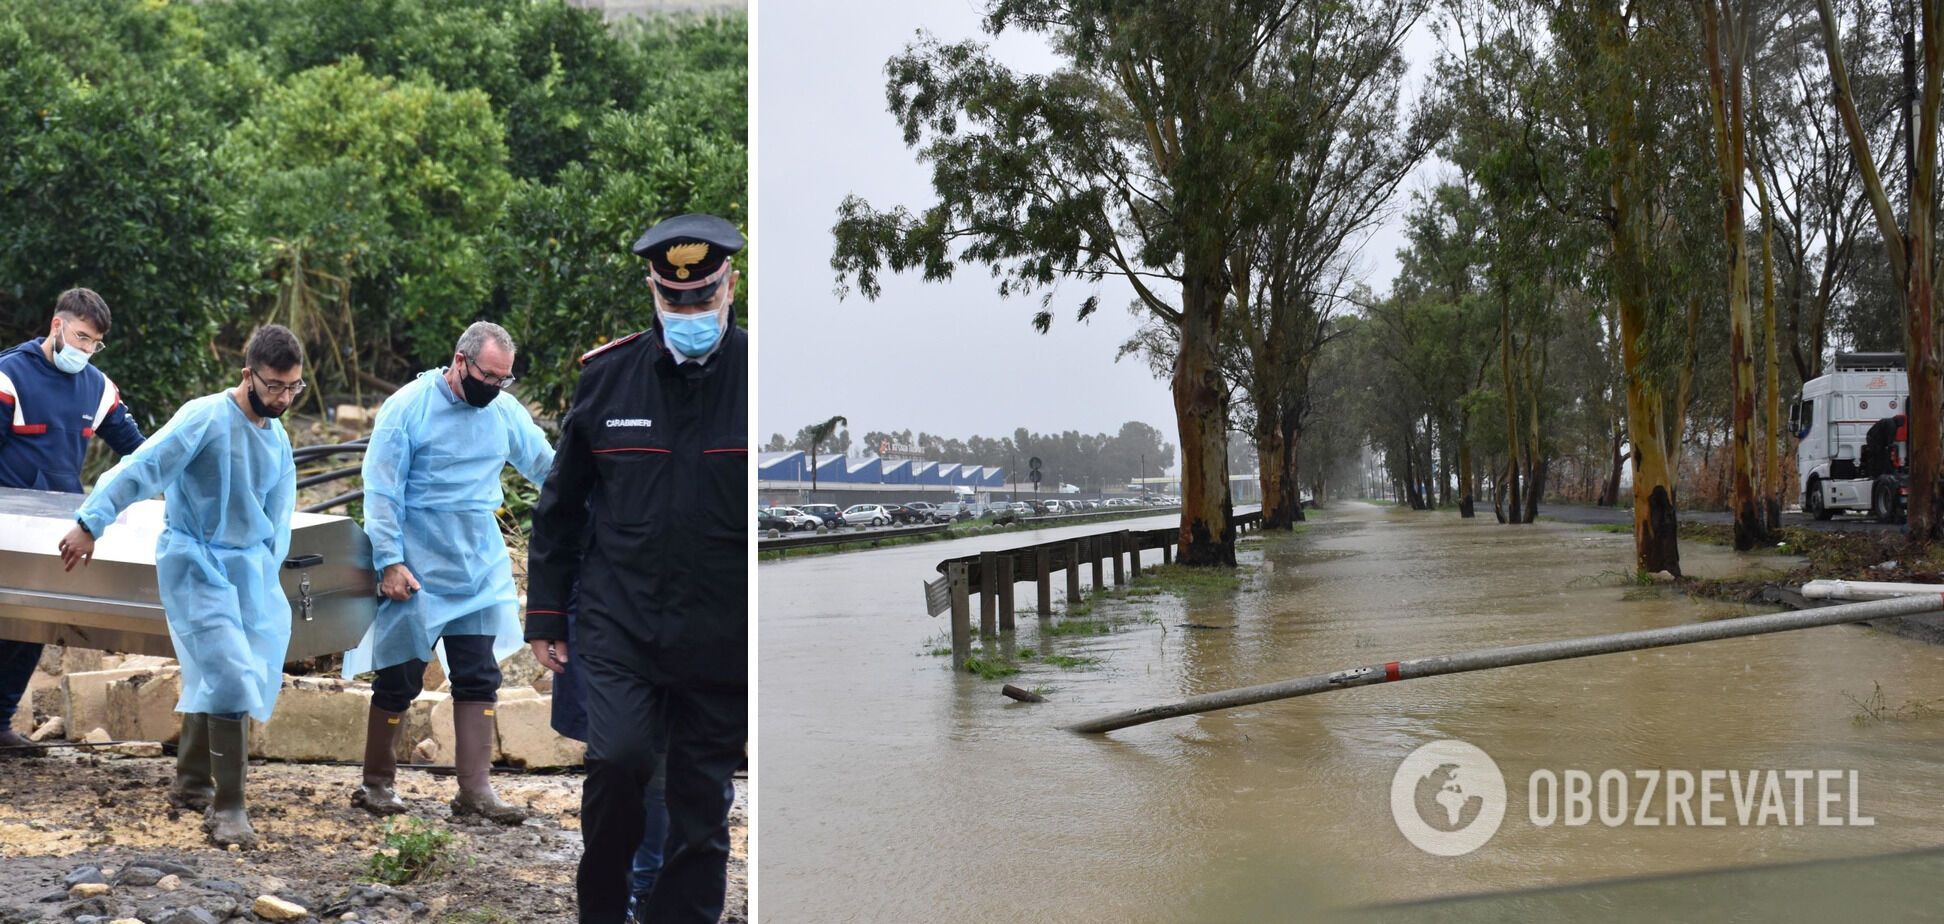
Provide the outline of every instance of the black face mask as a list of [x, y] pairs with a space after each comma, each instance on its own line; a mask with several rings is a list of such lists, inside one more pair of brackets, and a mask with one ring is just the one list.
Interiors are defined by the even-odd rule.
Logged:
[[275, 409], [264, 403], [257, 393], [254, 383], [247, 391], [248, 399], [254, 414], [264, 419], [277, 419], [289, 408]]
[[480, 381], [471, 376], [470, 369], [460, 375], [464, 400], [470, 405], [476, 408], [485, 408], [497, 397], [502, 389], [497, 385]]

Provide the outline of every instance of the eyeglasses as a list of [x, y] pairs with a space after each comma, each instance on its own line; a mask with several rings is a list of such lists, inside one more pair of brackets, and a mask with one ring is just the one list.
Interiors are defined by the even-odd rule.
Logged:
[[264, 391], [270, 396], [275, 397], [288, 393], [294, 397], [301, 394], [307, 387], [307, 383], [300, 379], [291, 383], [284, 383], [266, 379], [258, 372], [252, 368], [251, 373], [262, 386]]
[[[478, 381], [504, 389], [510, 387], [517, 381], [517, 377], [512, 375], [497, 377], [484, 375], [473, 377]], [[470, 369], [478, 372], [478, 363], [475, 357], [462, 353], [461, 355], [467, 362]]]
[[107, 345], [104, 340], [83, 332], [75, 331], [63, 324], [63, 334], [68, 338], [73, 346], [91, 354], [97, 353], [105, 349]]

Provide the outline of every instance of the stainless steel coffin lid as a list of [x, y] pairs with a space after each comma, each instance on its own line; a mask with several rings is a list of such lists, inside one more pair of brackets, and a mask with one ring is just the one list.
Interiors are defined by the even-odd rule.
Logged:
[[[99, 540], [91, 564], [65, 573], [58, 550], [59, 541], [73, 525], [84, 495], [0, 488], [0, 638], [67, 645], [118, 652], [174, 656], [155, 575], [155, 546], [163, 525], [164, 502], [150, 499], [130, 506]], [[347, 516], [293, 513], [291, 546], [280, 581], [292, 605], [292, 634], [287, 659], [300, 660], [354, 648], [374, 620], [376, 599], [369, 540], [361, 528]]]

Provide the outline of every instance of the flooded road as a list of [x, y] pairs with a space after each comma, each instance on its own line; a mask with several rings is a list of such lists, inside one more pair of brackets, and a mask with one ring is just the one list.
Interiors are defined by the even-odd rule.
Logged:
[[[1099, 607], [1118, 627], [1108, 635], [1042, 636], [1046, 624], [1022, 613], [1014, 648], [1100, 659], [1076, 670], [1023, 660], [1024, 673], [1000, 682], [952, 672], [935, 650], [947, 619], [925, 617], [920, 586], [942, 558], [1105, 530], [1083, 526], [764, 564], [759, 568], [761, 905], [763, 920], [1238, 920], [1452, 895], [1905, 850], [1944, 844], [1944, 715], [1906, 706], [1944, 707], [1944, 648], [1849, 626], [1366, 687], [1082, 737], [1061, 726], [1105, 713], [1309, 673], [1466, 649], [1673, 625], [1748, 611], [1630, 583], [1631, 537], [1547, 522], [1522, 528], [1345, 502], [1301, 534], [1245, 543], [1241, 589], [1119, 600]], [[1528, 819], [1527, 779], [1535, 770], [1838, 769], [1857, 772], [1866, 827], [1739, 826], [1724, 827], [1534, 826]], [[1390, 786], [1400, 762], [1422, 743], [1459, 738], [1491, 755], [1510, 790], [1504, 825], [1482, 849], [1450, 859], [1412, 847], [1391, 819]], [[1682, 563], [1691, 574], [1722, 578], [1791, 562], [1686, 543]], [[1003, 682], [1046, 691], [1047, 704], [1016, 705], [998, 694]], [[1859, 706], [1880, 694], [1882, 721]], [[1130, 528], [1170, 525], [1166, 516]]]

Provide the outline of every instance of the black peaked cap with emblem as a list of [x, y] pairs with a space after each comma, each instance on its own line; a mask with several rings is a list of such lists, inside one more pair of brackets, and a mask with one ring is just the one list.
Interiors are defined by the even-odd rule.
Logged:
[[731, 223], [719, 217], [705, 214], [685, 214], [661, 221], [644, 232], [631, 248], [633, 252], [649, 261], [651, 279], [668, 303], [679, 305], [699, 304], [711, 298], [729, 271], [729, 258], [746, 247], [745, 238]]

